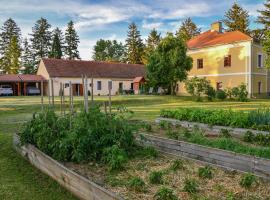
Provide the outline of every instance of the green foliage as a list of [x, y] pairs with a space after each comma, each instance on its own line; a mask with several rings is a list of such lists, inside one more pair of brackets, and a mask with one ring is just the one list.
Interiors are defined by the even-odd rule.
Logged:
[[78, 34], [77, 33], [74, 27], [74, 25], [73, 21], [71, 21], [67, 24], [67, 28], [65, 32], [65, 44], [66, 42], [65, 49], [65, 54], [69, 60], [80, 59], [78, 48], [78, 44], [80, 43]]
[[229, 99], [232, 99], [233, 95], [233, 93], [232, 88], [227, 88], [223, 91], [225, 91], [226, 95]]
[[183, 160], [179, 159], [177, 159], [173, 161], [170, 166], [170, 170], [176, 171], [180, 169], [184, 169], [185, 167], [184, 168], [184, 164]]
[[192, 58], [187, 55], [187, 48], [184, 42], [180, 39], [176, 37], [172, 34], [167, 34], [167, 36], [161, 40], [158, 46], [152, 55], [150, 56], [148, 64], [146, 66], [147, 80], [148, 78], [149, 84], [153, 87], [161, 87], [166, 90], [171, 92], [171, 94], [175, 94], [176, 90], [177, 82], [185, 80], [187, 76], [188, 72], [192, 67]]
[[240, 86], [232, 88], [232, 96], [233, 96], [239, 101], [244, 102], [248, 101], [248, 92], [245, 84], [243, 82]]
[[139, 150], [137, 150], [136, 154], [139, 156], [146, 158], [157, 158], [159, 154], [159, 153], [155, 148], [150, 146], [145, 146], [147, 147], [139, 147]]
[[199, 177], [203, 178], [212, 179], [213, 177], [213, 171], [212, 167], [211, 167], [207, 165], [207, 166], [199, 168], [198, 173]]
[[146, 45], [144, 49], [143, 62], [144, 64], [148, 64], [148, 61], [150, 57], [154, 52], [159, 44], [161, 40], [161, 36], [160, 33], [158, 33], [156, 29], [153, 29], [149, 34], [149, 35], [146, 41]]
[[159, 189], [156, 193], [154, 197], [155, 200], [178, 200], [178, 198], [174, 193], [172, 189], [164, 187], [163, 187]]
[[226, 95], [225, 91], [221, 90], [217, 90], [216, 93], [216, 98], [220, 100], [222, 100], [226, 99], [227, 95]]
[[100, 108], [89, 109], [89, 113], [81, 112], [73, 117], [70, 129], [70, 120], [69, 116], [57, 116], [52, 110], [47, 110], [35, 116], [30, 122], [26, 123], [24, 130], [20, 133], [20, 137], [23, 144], [29, 143], [34, 145], [42, 151], [47, 154], [58, 160], [65, 161], [83, 162], [90, 161], [102, 161], [108, 164], [111, 170], [122, 168], [129, 154], [131, 154], [136, 146], [133, 133], [135, 129], [123, 118], [119, 118], [114, 115], [111, 117], [100, 111]]
[[185, 179], [184, 183], [184, 187], [183, 189], [184, 191], [189, 193], [194, 194], [198, 192], [199, 188], [198, 188], [199, 186], [196, 180], [194, 179], [187, 179], [189, 178]]
[[251, 188], [251, 187], [255, 182], [256, 184], [257, 179], [256, 178], [253, 174], [247, 173], [249, 174], [245, 174], [241, 177], [240, 184], [239, 182], [240, 186], [241, 186], [245, 188]]
[[257, 11], [261, 14], [258, 17], [257, 22], [262, 24], [264, 26], [263, 29], [266, 30], [268, 29], [269, 31], [270, 23], [270, 2], [267, 0], [264, 4], [264, 9], [263, 9]]
[[159, 124], [160, 128], [165, 129], [171, 129], [172, 125], [170, 122], [163, 120], [162, 122], [161, 120]]
[[152, 125], [150, 123], [144, 122], [142, 125], [143, 128], [148, 132], [152, 132], [153, 130]]
[[132, 190], [133, 190], [137, 192], [144, 192], [145, 190], [146, 185], [144, 181], [139, 177], [135, 177], [131, 178], [128, 182], [128, 187]]
[[248, 11], [244, 9], [236, 2], [234, 2], [232, 6], [225, 14], [225, 18], [223, 21], [228, 28], [227, 31], [237, 31], [237, 30], [247, 34], [249, 33], [249, 16]]
[[29, 43], [27, 39], [26, 38], [23, 42], [23, 45], [21, 59], [21, 66], [25, 68], [24, 69], [22, 72], [25, 74], [34, 74], [35, 70], [35, 62], [33, 54], [33, 52], [31, 51]]
[[[266, 30], [265, 33], [265, 40], [263, 42], [263, 49], [265, 54], [267, 55], [264, 62], [265, 62], [266, 69], [267, 67], [269, 70], [270, 66], [270, 30]], [[270, 23], [268, 22], [269, 24], [267, 25], [270, 25]]]
[[190, 17], [186, 19], [182, 22], [182, 23], [179, 29], [176, 34], [176, 36], [183, 40], [185, 42], [186, 42], [192, 38], [200, 34], [201, 31], [192, 20]]
[[151, 184], [162, 184], [163, 182], [163, 172], [161, 171], [152, 171], [149, 176], [149, 180]]
[[252, 133], [254, 132], [248, 131], [246, 131], [243, 138], [243, 141], [251, 143], [254, 141], [255, 137], [256, 136]]
[[226, 129], [221, 129], [220, 132], [220, 136], [226, 138], [231, 138], [232, 136], [230, 132], [232, 132], [230, 130]]
[[58, 28], [57, 27], [54, 31], [53, 36], [53, 38], [51, 50], [49, 54], [49, 57], [52, 58], [61, 59], [63, 55], [62, 48], [63, 50], [63, 40], [62, 31]]
[[161, 110], [160, 116], [167, 118], [172, 118], [184, 121], [198, 122], [207, 124], [212, 125], [217, 125], [234, 127], [243, 128], [249, 128], [266, 131], [270, 131], [270, 109], [261, 109], [244, 112], [243, 111], [221, 110], [216, 109], [216, 110], [197, 108], [180, 108], [173, 110]]
[[177, 140], [181, 137], [181, 133], [177, 131], [173, 131], [172, 129], [168, 129], [166, 132], [166, 134], [168, 137], [168, 138]]

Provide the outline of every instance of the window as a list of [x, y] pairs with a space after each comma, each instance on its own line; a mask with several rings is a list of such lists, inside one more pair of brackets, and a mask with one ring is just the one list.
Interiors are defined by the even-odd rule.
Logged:
[[123, 90], [123, 83], [121, 82], [119, 82], [119, 89], [120, 91]]
[[197, 69], [202, 69], [203, 67], [203, 59], [197, 59]]
[[111, 90], [112, 90], [112, 81], [108, 81], [108, 89]]
[[225, 56], [224, 59], [224, 67], [231, 67], [231, 55], [227, 55], [229, 56]]
[[221, 90], [222, 88], [222, 82], [217, 82], [216, 85], [216, 90]]
[[261, 68], [262, 68], [262, 54], [258, 54], [258, 67]]
[[131, 85], [130, 89], [133, 90], [134, 88], [134, 83], [131, 83]]
[[258, 82], [258, 94], [261, 94], [262, 84], [262, 82]]
[[69, 83], [65, 83], [64, 87], [66, 88], [69, 87]]
[[102, 86], [101, 81], [97, 81], [97, 90], [101, 90], [102, 88]]

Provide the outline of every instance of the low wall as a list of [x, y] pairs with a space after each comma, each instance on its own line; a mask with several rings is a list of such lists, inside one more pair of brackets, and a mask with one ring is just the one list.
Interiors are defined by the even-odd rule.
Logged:
[[266, 179], [270, 179], [270, 159], [259, 158], [254, 156], [245, 155], [223, 150], [212, 148], [190, 143], [168, 139], [151, 135], [145, 134], [141, 134], [137, 139], [142, 145], [146, 145], [154, 147], [162, 152], [177, 156], [185, 157], [191, 159], [197, 160], [214, 165], [224, 168], [229, 169], [235, 170], [243, 172], [250, 172], [258, 176]]
[[219, 134], [221, 129], [226, 129], [231, 130], [232, 134], [238, 137], [242, 137], [247, 131], [251, 131], [254, 134], [261, 134], [265, 135], [270, 133], [266, 131], [261, 131], [252, 129], [236, 128], [229, 127], [225, 126], [209, 126], [211, 125], [196, 122], [182, 121], [175, 119], [168, 118], [164, 118], [160, 117], [155, 120], [156, 123], [160, 123], [162, 121], [166, 121], [171, 123], [174, 125], [180, 125], [187, 128], [192, 128], [196, 126], [201, 129], [214, 133]]
[[32, 145], [20, 146], [18, 136], [14, 134], [13, 142], [14, 148], [34, 166], [40, 170], [44, 173], [48, 175], [76, 196], [81, 199], [88, 200], [124, 200], [113, 193], [101, 187], [95, 183], [83, 177], [69, 169], [64, 166], [55, 160], [45, 154], [36, 148]]

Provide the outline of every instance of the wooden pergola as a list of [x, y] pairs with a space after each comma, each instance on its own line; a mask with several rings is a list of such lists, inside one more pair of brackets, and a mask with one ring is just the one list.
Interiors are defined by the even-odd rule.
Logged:
[[[47, 82], [43, 77], [39, 75], [23, 74], [3, 74], [1, 75], [0, 76], [0, 85], [9, 85], [12, 87], [13, 91], [13, 95], [18, 96], [25, 95], [26, 97], [27, 93], [27, 86], [29, 85], [38, 84], [38, 88], [41, 88], [41, 82], [47, 83], [45, 82]], [[43, 84], [43, 87], [48, 87], [46, 85], [46, 84]], [[43, 91], [46, 91], [44, 88], [43, 89]]]

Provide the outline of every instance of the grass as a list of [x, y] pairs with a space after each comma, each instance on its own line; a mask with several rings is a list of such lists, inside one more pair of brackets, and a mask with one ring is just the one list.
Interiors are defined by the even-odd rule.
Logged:
[[[16, 153], [12, 148], [12, 134], [19, 131], [22, 123], [31, 118], [32, 113], [40, 111], [40, 97], [0, 97], [0, 199], [9, 199], [7, 200], [19, 199], [76, 199], [67, 192], [52, 180], [38, 171]], [[270, 107], [270, 100], [253, 100], [249, 102], [236, 102], [232, 101], [216, 102], [195, 102], [189, 97], [155, 96], [117, 96], [112, 98], [114, 108], [120, 105], [126, 106], [130, 110], [134, 111], [134, 118], [139, 119], [147, 120], [151, 121], [158, 117], [161, 109], [170, 109], [182, 107], [205, 107], [213, 109], [218, 108], [237, 110], [251, 110], [263, 107]], [[75, 97], [75, 108], [77, 109], [83, 102], [81, 97]], [[101, 103], [108, 100], [108, 97], [95, 97], [96, 102]], [[56, 109], [59, 109], [59, 98], [56, 98]], [[44, 100], [47, 104], [47, 99]]]

